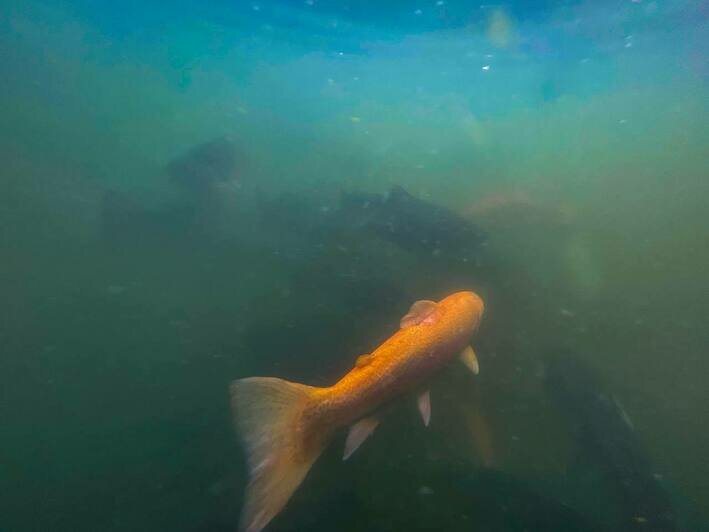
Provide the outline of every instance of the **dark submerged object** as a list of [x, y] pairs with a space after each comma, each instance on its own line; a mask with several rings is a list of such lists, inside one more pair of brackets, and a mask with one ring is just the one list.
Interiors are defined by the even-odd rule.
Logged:
[[618, 499], [621, 524], [615, 529], [625, 531], [668, 532], [678, 531], [669, 495], [661, 485], [627, 415], [614, 398], [603, 390], [596, 375], [580, 361], [571, 357], [561, 356], [548, 361], [545, 377], [547, 390], [568, 419], [572, 434], [588, 459], [600, 469], [604, 479]]
[[400, 186], [395, 186], [385, 195], [362, 193], [344, 193], [341, 200], [341, 213], [351, 224], [367, 230], [407, 251], [417, 254], [435, 257], [448, 257], [470, 262], [479, 256], [481, 246], [485, 243], [486, 237], [479, 228], [451, 210], [413, 196]]
[[227, 138], [222, 137], [197, 145], [182, 155], [172, 160], [167, 166], [167, 171], [170, 181], [193, 191], [203, 191], [210, 188], [215, 184], [227, 182], [236, 179], [241, 161], [235, 144]]

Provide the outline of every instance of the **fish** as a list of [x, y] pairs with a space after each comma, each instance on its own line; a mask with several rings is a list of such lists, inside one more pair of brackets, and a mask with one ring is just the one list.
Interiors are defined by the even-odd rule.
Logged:
[[225, 137], [220, 137], [197, 145], [168, 163], [166, 170], [170, 182], [196, 193], [209, 190], [219, 184], [236, 180], [243, 169], [243, 156], [233, 141]]
[[439, 205], [413, 196], [401, 186], [395, 186], [385, 195], [365, 193], [344, 193], [341, 198], [340, 216], [350, 224], [358, 228], [367, 230], [378, 237], [414, 254], [431, 258], [449, 258], [466, 262], [473, 262], [480, 258], [481, 250], [488, 238], [479, 227], [455, 212]]
[[272, 377], [253, 377], [236, 380], [230, 384], [231, 406], [235, 425], [245, 448], [250, 476], [239, 528], [245, 532], [259, 532], [280, 512], [339, 428], [350, 426], [342, 460], [348, 459], [379, 425], [377, 411], [401, 395], [412, 392], [418, 393], [418, 407], [425, 426], [431, 422], [430, 395], [425, 382], [457, 355], [475, 375], [480, 371], [477, 358], [469, 342], [479, 326], [484, 310], [484, 302], [475, 292], [461, 291], [452, 294], [437, 302], [425, 300], [415, 302], [400, 322], [400, 329], [371, 353], [358, 357], [354, 368], [330, 387], [315, 387]]
[[567, 355], [559, 355], [546, 362], [545, 383], [549, 394], [569, 420], [571, 432], [586, 457], [601, 471], [611, 493], [618, 493], [619, 521], [612, 529], [622, 531], [636, 531], [671, 532], [678, 529], [670, 495], [659, 480], [656, 471], [634, 428], [631, 420], [616, 398], [602, 388], [598, 375], [578, 358]]

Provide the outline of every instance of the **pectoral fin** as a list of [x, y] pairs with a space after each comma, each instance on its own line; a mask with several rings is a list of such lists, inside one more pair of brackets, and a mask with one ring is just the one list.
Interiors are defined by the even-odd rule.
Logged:
[[479, 364], [476, 355], [471, 346], [467, 346], [460, 355], [460, 359], [470, 370], [473, 374], [477, 375], [479, 372]]
[[402, 329], [419, 324], [431, 316], [431, 315], [436, 309], [438, 305], [436, 302], [428, 300], [421, 300], [415, 302], [411, 307], [409, 311], [400, 321], [400, 326]]
[[418, 396], [418, 408], [423, 420], [424, 424], [426, 427], [429, 425], [431, 416], [430, 393], [428, 389], [425, 392]]
[[374, 431], [379, 424], [379, 420], [373, 417], [369, 417], [362, 419], [353, 425], [351, 427], [346, 439], [345, 448], [343, 456], [343, 460], [347, 460], [357, 449]]

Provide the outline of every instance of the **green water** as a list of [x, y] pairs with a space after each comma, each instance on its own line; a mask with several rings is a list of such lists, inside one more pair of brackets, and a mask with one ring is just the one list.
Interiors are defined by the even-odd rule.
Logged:
[[[619, 501], [601, 482], [578, 474], [578, 445], [543, 387], [544, 360], [563, 349], [583, 359], [621, 403], [674, 505], [679, 530], [702, 530], [709, 517], [708, 409], [709, 164], [706, 9], [697, 2], [643, 2], [502, 7], [511, 29], [501, 37], [490, 30], [495, 11], [449, 2], [456, 24], [442, 27], [405, 26], [415, 8], [398, 3], [368, 18], [356, 3], [348, 13], [272, 4], [97, 7], [78, 3], [8, 1], [0, 14], [0, 372], [0, 531], [234, 531], [247, 478], [242, 451], [233, 429], [227, 390], [230, 380], [250, 376], [275, 376], [319, 386], [331, 384], [392, 333], [415, 299], [440, 299], [455, 289], [476, 289], [486, 301], [486, 316], [473, 342], [482, 369], [476, 378], [453, 366], [432, 383], [432, 426], [423, 428], [411, 398], [401, 399], [374, 436], [347, 463], [340, 460], [345, 433], [339, 434], [269, 530], [571, 530], [555, 503], [612, 530]], [[417, 255], [357, 230], [333, 241], [307, 232], [298, 223], [336, 210], [340, 191], [383, 193], [397, 184], [419, 198], [462, 214], [489, 235], [478, 261], [466, 263]], [[206, 207], [168, 179], [167, 164], [196, 146], [222, 136], [230, 137], [241, 154], [238, 183], [219, 188]], [[176, 215], [157, 224], [135, 217], [122, 235], [106, 234], [105, 196], [112, 190], [131, 198], [139, 212], [165, 212], [175, 205], [204, 209], [193, 226]], [[470, 412], [483, 415], [499, 479], [491, 482], [480, 467], [484, 457]], [[292, 192], [304, 205], [285, 205], [264, 216], [262, 200]], [[543, 36], [560, 34], [560, 43], [542, 46]], [[547, 523], [528, 517], [534, 507]]]

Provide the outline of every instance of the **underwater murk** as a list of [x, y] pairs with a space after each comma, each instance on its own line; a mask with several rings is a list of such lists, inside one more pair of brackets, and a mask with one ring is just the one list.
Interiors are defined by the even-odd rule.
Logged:
[[705, 0], [519, 1], [489, 4], [454, 0], [299, 0], [90, 2], [86, 0], [3, 0], [0, 11], [0, 532], [448, 531], [499, 532], [609, 531], [686, 532], [709, 530], [709, 326], [709, 30]]

